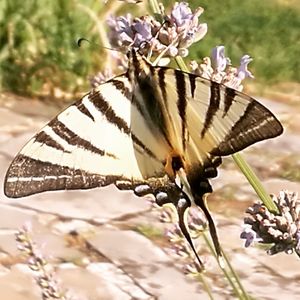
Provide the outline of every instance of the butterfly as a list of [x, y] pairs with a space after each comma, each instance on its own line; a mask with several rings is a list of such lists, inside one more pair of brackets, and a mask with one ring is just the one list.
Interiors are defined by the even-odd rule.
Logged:
[[206, 204], [206, 195], [212, 191], [209, 179], [217, 176], [217, 168], [222, 162], [221, 158], [239, 151], [259, 141], [278, 136], [283, 132], [282, 125], [268, 109], [254, 99], [233, 89], [193, 74], [170, 68], [154, 66], [136, 50], [132, 49], [128, 55], [129, 64], [126, 72], [113, 78], [93, 89], [79, 100], [60, 113], [29, 141], [13, 160], [6, 174], [4, 188], [6, 196], [16, 198], [46, 191], [76, 189], [89, 189], [113, 184], [122, 190], [133, 190], [136, 195], [154, 194], [157, 204], [172, 203], [177, 209], [180, 228], [202, 266], [201, 261], [194, 246], [185, 221], [185, 213], [192, 204], [199, 206], [206, 216], [210, 232], [218, 257], [222, 259], [222, 255], [215, 225]]

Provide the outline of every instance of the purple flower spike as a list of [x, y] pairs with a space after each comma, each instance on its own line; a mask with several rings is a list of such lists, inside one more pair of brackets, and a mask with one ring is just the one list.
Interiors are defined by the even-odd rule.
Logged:
[[208, 27], [206, 23], [201, 23], [201, 25], [200, 23], [195, 31], [194, 40], [194, 42], [196, 42], [202, 39], [206, 34], [208, 30]]
[[186, 25], [188, 23], [189, 25], [191, 20], [192, 22], [193, 16], [192, 12], [191, 10], [186, 2], [182, 2], [178, 3], [175, 3], [171, 13], [171, 19], [175, 22], [178, 27], [182, 27]]
[[[146, 18], [145, 20], [137, 19], [135, 23], [132, 26], [133, 29], [136, 33], [136, 37], [135, 35], [136, 40], [139, 40], [140, 44], [143, 41], [150, 41], [152, 38], [151, 27], [151, 23]], [[138, 35], [138, 38], [137, 37]]]
[[254, 78], [253, 74], [248, 70], [248, 65], [253, 59], [248, 55], [244, 55], [241, 59], [240, 63], [240, 67], [238, 68], [237, 75], [240, 80], [244, 80], [246, 77], [253, 78]]
[[132, 43], [133, 43], [134, 34], [131, 28], [132, 18], [130, 14], [128, 14], [125, 16], [117, 17], [117, 18], [110, 16], [107, 21], [108, 25], [109, 26], [111, 30], [109, 38], [110, 38], [112, 45], [119, 46], [128, 45]]
[[278, 208], [279, 213], [275, 214], [269, 212], [265, 206], [261, 203], [255, 203], [252, 207], [248, 208], [246, 212], [250, 215], [243, 220], [246, 225], [246, 229], [242, 233], [240, 237], [246, 239], [246, 247], [252, 243], [253, 239], [256, 239], [255, 234], [260, 237], [260, 243], [267, 244], [272, 244], [272, 247], [266, 252], [270, 255], [273, 255], [282, 252], [289, 254], [296, 252], [300, 257], [300, 241], [300, 201], [297, 193], [285, 191], [281, 191], [277, 197], [273, 195], [272, 199]]
[[257, 234], [254, 230], [250, 229], [252, 228], [248, 226], [246, 226], [243, 231], [240, 235], [240, 238], [246, 240], [245, 242], [245, 246], [246, 248], [250, 246], [253, 242], [259, 241], [263, 241], [262, 240]]
[[225, 56], [225, 47], [223, 46], [215, 46], [217, 47], [213, 48], [211, 55], [212, 61], [212, 65], [215, 71], [219, 72], [223, 72], [225, 69], [227, 65], [227, 59]]
[[188, 48], [194, 43], [202, 39], [207, 32], [207, 24], [203, 23], [199, 24], [199, 17], [203, 11], [202, 7], [197, 8], [194, 12], [190, 9], [189, 4], [185, 2], [175, 3], [170, 15], [165, 15], [164, 18], [167, 22], [160, 23], [150, 16], [143, 16], [140, 18], [133, 19], [129, 13], [126, 17], [110, 17], [108, 24], [111, 30], [109, 38], [112, 46], [127, 48], [129, 45], [134, 47], [146, 54], [150, 52], [159, 55], [163, 52], [166, 56], [186, 56], [188, 53]]
[[251, 72], [247, 69], [248, 65], [252, 60], [249, 55], [244, 55], [241, 60], [239, 69], [232, 66], [230, 58], [225, 56], [225, 47], [221, 45], [216, 47], [212, 49], [211, 56], [211, 60], [208, 58], [204, 58], [202, 63], [198, 65], [199, 64], [193, 63], [192, 69], [194, 73], [203, 77], [211, 80], [218, 83], [221, 83], [229, 87], [242, 92], [243, 87], [242, 82], [246, 77], [254, 78]]

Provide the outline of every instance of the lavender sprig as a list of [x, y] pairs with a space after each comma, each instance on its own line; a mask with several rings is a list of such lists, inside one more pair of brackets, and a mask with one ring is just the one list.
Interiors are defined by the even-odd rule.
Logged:
[[273, 195], [272, 198], [278, 209], [280, 214], [274, 214], [268, 211], [266, 207], [261, 203], [259, 201], [245, 211], [250, 215], [243, 220], [246, 225], [244, 230], [241, 234], [241, 238], [245, 240], [245, 247], [250, 246], [253, 242], [257, 242], [265, 244], [272, 244], [272, 247], [266, 252], [270, 255], [273, 255], [282, 252], [289, 254], [294, 252], [300, 257], [300, 201], [298, 198], [298, 194], [294, 192], [281, 191], [277, 197]]
[[42, 295], [42, 300], [55, 299], [66, 300], [71, 299], [66, 294], [66, 292], [61, 290], [55, 277], [55, 274], [51, 267], [40, 251], [38, 249], [37, 245], [32, 241], [31, 237], [30, 226], [25, 224], [15, 235], [17, 243], [18, 250], [23, 254], [24, 254], [27, 260], [27, 264], [31, 270], [35, 273], [35, 280], [41, 289]]
[[243, 90], [243, 85], [241, 84], [244, 79], [248, 77], [251, 78], [255, 78], [252, 74], [248, 69], [248, 65], [253, 59], [249, 55], [245, 55], [241, 58], [239, 67], [233, 67], [229, 58], [225, 56], [225, 46], [216, 46], [212, 51], [211, 58], [207, 57], [204, 58], [201, 64], [198, 64], [195, 60], [190, 63], [191, 68], [194, 73], [203, 77], [211, 80], [215, 82], [221, 83], [231, 88], [241, 91]]
[[152, 52], [159, 54], [163, 53], [168, 56], [174, 57], [179, 55], [184, 57], [188, 55], [188, 49], [193, 43], [197, 42], [203, 38], [207, 31], [207, 23], [199, 23], [199, 18], [203, 11], [201, 7], [197, 8], [193, 13], [190, 9], [188, 3], [180, 2], [175, 4], [171, 10], [170, 14], [164, 16], [163, 22], [159, 22], [153, 16], [143, 16], [139, 18], [133, 18], [130, 13], [125, 16], [117, 17], [112, 16], [108, 19], [108, 23], [110, 30], [109, 38], [113, 46], [123, 49], [127, 49], [129, 46], [137, 49], [145, 54]]

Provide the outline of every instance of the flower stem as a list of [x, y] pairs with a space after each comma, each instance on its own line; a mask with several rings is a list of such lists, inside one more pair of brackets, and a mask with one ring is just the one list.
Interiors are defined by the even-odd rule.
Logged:
[[205, 277], [202, 273], [199, 272], [197, 275], [203, 286], [203, 288], [206, 292], [210, 300], [214, 300], [214, 298], [210, 287]]
[[158, 21], [162, 21], [163, 19], [161, 15], [161, 14], [158, 2], [155, 0], [149, 0], [149, 2], [150, 10], [151, 10]]
[[[220, 268], [227, 279], [238, 299], [243, 300], [248, 300], [250, 299], [247, 293], [241, 283], [237, 274], [234, 270], [228, 259], [227, 255], [224, 253], [223, 249], [221, 249], [227, 268]], [[218, 260], [218, 258], [215, 252], [214, 248], [207, 235], [204, 231], [202, 235], [205, 241], [209, 248], [211, 253], [215, 256], [216, 260]]]
[[275, 213], [279, 213], [278, 209], [274, 202], [273, 202], [271, 198], [264, 188], [260, 181], [251, 168], [248, 164], [239, 153], [236, 153], [232, 155], [232, 156], [235, 162], [243, 173], [257, 194], [269, 211]]
[[184, 61], [181, 56], [177, 56], [176, 55], [175, 60], [178, 66], [182, 71], [186, 72], [190, 71], [189, 70], [186, 65]]

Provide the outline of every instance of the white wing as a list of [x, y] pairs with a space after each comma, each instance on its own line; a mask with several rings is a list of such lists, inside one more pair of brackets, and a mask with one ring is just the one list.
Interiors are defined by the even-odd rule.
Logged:
[[127, 77], [123, 75], [103, 84], [66, 109], [50, 122], [34, 137], [24, 147], [13, 161], [7, 173], [5, 183], [5, 194], [9, 197], [20, 197], [48, 190], [71, 189], [85, 189], [103, 186], [120, 181], [136, 183], [141, 182], [147, 178], [163, 175], [162, 152], [156, 151], [159, 147], [159, 143], [153, 135], [148, 134], [146, 146], [143, 141], [143, 137], [132, 132], [131, 127], [132, 118], [143, 127], [143, 121], [132, 103], [132, 88]]

